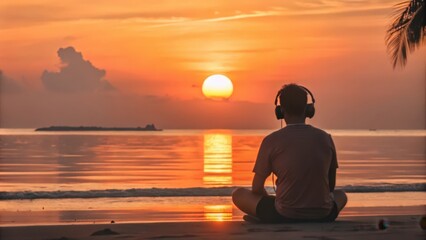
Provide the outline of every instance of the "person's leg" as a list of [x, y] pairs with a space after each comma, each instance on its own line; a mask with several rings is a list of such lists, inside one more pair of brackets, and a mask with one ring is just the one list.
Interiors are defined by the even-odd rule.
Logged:
[[339, 212], [344, 208], [348, 200], [347, 197], [346, 193], [342, 190], [335, 190], [333, 193], [334, 197], [334, 201], [335, 201]]
[[235, 205], [242, 211], [253, 216], [256, 216], [256, 209], [259, 202], [263, 196], [254, 194], [251, 190], [243, 188], [238, 188], [233, 191], [232, 196], [232, 200]]

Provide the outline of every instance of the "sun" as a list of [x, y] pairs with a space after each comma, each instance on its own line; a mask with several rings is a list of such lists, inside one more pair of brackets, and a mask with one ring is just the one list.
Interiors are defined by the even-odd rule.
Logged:
[[206, 78], [202, 86], [202, 91], [205, 97], [212, 99], [219, 100], [229, 99], [233, 92], [233, 85], [231, 80], [227, 77], [221, 74], [215, 74]]

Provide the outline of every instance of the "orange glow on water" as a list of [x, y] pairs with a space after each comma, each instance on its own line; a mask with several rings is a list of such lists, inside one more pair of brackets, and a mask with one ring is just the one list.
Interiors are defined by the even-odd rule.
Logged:
[[204, 174], [203, 178], [204, 184], [209, 185], [227, 185], [232, 184], [232, 136], [229, 134], [204, 134]]
[[211, 221], [220, 221], [218, 222], [232, 220], [232, 205], [207, 205], [205, 206], [204, 207], [204, 216], [206, 220]]
[[[26, 135], [2, 136], [2, 141], [15, 147], [8, 149], [2, 148], [2, 166], [5, 171], [0, 173], [2, 180], [0, 187], [5, 191], [51, 191], [148, 188], [154, 187], [163, 188], [180, 188], [229, 186], [250, 186], [253, 175], [252, 171], [257, 152], [263, 137], [269, 131], [226, 131], [222, 130], [196, 131], [168, 131], [153, 133], [91, 133], [87, 135], [61, 134], [40, 135], [31, 131]], [[353, 184], [362, 185], [374, 183], [378, 180], [388, 183], [401, 184], [422, 182], [424, 178], [424, 147], [424, 133], [398, 133], [405, 137], [403, 142], [394, 137], [382, 138], [394, 132], [373, 131], [383, 140], [378, 143], [371, 130], [360, 136], [360, 132], [339, 132], [333, 132], [338, 147], [339, 165], [338, 177], [340, 186]], [[355, 140], [348, 139], [347, 134], [356, 134]], [[264, 183], [271, 187], [271, 178]], [[396, 159], [404, 159], [404, 161], [393, 161]], [[396, 149], [407, 149], [401, 152]], [[388, 146], [398, 146], [391, 149]]]
[[[87, 190], [166, 188], [200, 188], [242, 186], [249, 187], [253, 176], [252, 169], [257, 152], [263, 137], [270, 131], [225, 130], [172, 130], [151, 133], [145, 132], [83, 133], [40, 133], [28, 130], [4, 130], [0, 131], [2, 143], [1, 179], [0, 188], [8, 192], [33, 191], [86, 191], [86, 196], [91, 196], [92, 191]], [[234, 207], [230, 196], [215, 197], [211, 196], [181, 196], [164, 198], [152, 197], [61, 199], [40, 199], [6, 200], [0, 201], [0, 215], [4, 224], [30, 224], [43, 222], [64, 223], [74, 222], [81, 223], [109, 223], [113, 215], [115, 222], [128, 221], [216, 221], [241, 220], [242, 213]], [[424, 157], [424, 143], [425, 131], [397, 131], [393, 130], [361, 131], [333, 130], [332, 132], [338, 150], [339, 164], [338, 177], [338, 187], [350, 185], [371, 186], [378, 183], [397, 184], [423, 183], [425, 178]], [[350, 201], [341, 215], [348, 216], [372, 214], [389, 215], [399, 215], [416, 214], [422, 211], [425, 204], [425, 192], [411, 192], [375, 193], [349, 193]], [[271, 178], [264, 183], [271, 187]], [[8, 131], [14, 134], [3, 134]]]

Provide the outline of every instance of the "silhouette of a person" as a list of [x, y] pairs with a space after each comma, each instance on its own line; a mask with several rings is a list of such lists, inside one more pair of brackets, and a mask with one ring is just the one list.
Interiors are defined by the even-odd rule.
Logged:
[[[265, 137], [261, 144], [253, 171], [254, 175], [251, 190], [243, 188], [235, 189], [232, 195], [233, 202], [239, 209], [263, 222], [293, 222], [308, 221], [329, 222], [334, 221], [347, 202], [347, 196], [343, 190], [335, 190], [337, 161], [335, 146], [331, 137], [328, 133], [305, 123], [306, 117], [313, 117], [315, 111], [313, 94], [307, 89], [293, 83], [285, 86], [278, 92], [275, 102], [276, 106], [279, 97], [280, 105], [275, 107], [277, 118], [283, 118], [286, 123], [286, 127], [272, 133]], [[265, 181], [271, 173], [277, 176], [276, 185], [276, 196], [268, 195], [264, 187]], [[308, 92], [312, 99], [312, 103], [307, 105], [307, 98]]]

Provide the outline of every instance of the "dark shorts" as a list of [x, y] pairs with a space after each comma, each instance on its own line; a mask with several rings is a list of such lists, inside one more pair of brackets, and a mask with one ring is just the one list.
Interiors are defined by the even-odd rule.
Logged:
[[264, 196], [257, 205], [256, 210], [256, 214], [259, 219], [263, 222], [269, 223], [302, 222], [333, 222], [337, 217], [339, 213], [337, 206], [335, 202], [333, 202], [333, 207], [331, 213], [327, 216], [323, 218], [319, 219], [296, 219], [288, 218], [283, 216], [278, 213], [275, 207], [275, 196]]

